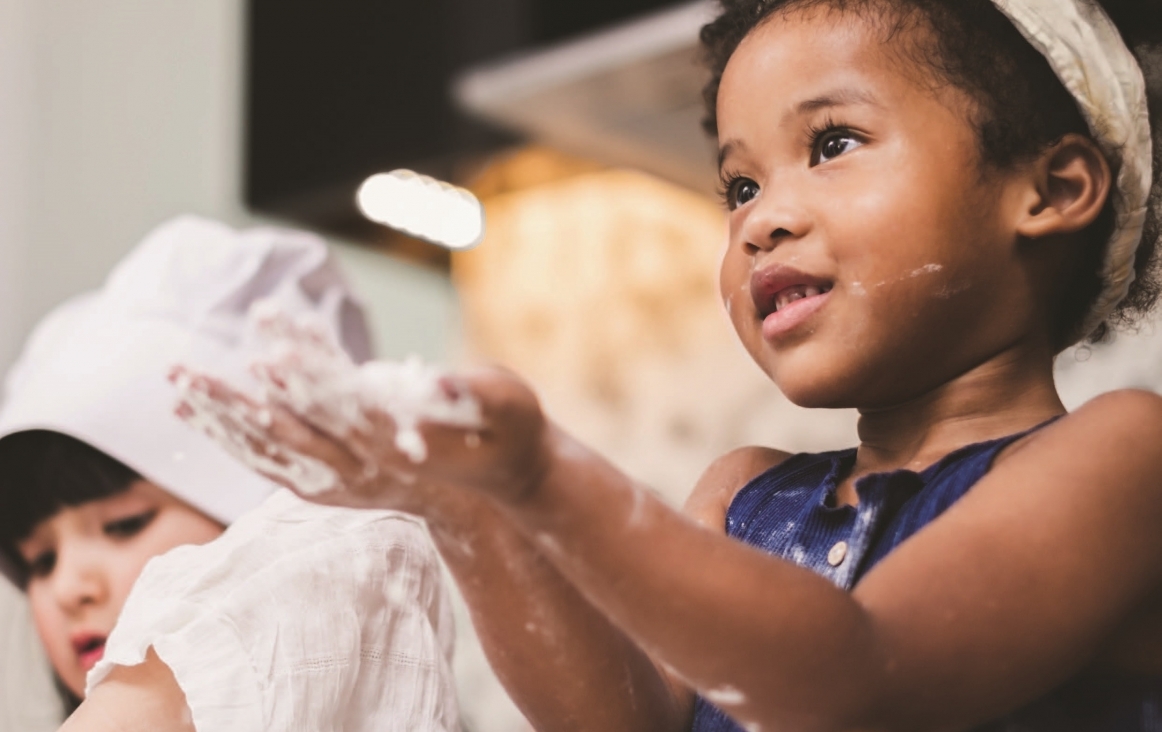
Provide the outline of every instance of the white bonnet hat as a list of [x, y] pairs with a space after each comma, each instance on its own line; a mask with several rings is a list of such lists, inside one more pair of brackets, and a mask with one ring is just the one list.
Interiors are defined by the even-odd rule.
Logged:
[[47, 315], [35, 329], [19, 359], [7, 375], [0, 415], [0, 439], [23, 430], [46, 429], [68, 434], [104, 452], [215, 519], [227, 524], [258, 504], [278, 486], [243, 466], [209, 439], [173, 415], [177, 394], [166, 376], [173, 365], [182, 363], [244, 385], [251, 380], [246, 370], [258, 354], [259, 345], [247, 327], [247, 313], [254, 300], [271, 299], [289, 314], [311, 313], [358, 363], [370, 359], [370, 343], [363, 313], [322, 240], [309, 233], [267, 227], [238, 232], [216, 221], [187, 216], [168, 221], [150, 233], [111, 273], [101, 289], [71, 299]]

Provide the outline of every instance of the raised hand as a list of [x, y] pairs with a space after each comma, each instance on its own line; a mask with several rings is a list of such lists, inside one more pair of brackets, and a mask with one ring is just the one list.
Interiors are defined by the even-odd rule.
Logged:
[[255, 469], [309, 499], [330, 504], [372, 506], [422, 512], [425, 493], [437, 487], [479, 490], [498, 498], [515, 499], [533, 486], [548, 462], [551, 431], [531, 390], [512, 374], [494, 369], [455, 375], [441, 373], [414, 360], [402, 363], [371, 362], [358, 366], [308, 323], [293, 321], [276, 312], [259, 310], [254, 320], [260, 336], [269, 340], [269, 356], [252, 369], [263, 390], [255, 397], [210, 376], [177, 366], [170, 377], [182, 394], [177, 413]]

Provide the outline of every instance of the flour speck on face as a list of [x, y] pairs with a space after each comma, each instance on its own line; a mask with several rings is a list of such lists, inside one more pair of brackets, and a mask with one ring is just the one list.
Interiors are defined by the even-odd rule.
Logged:
[[931, 263], [911, 271], [909, 277], [916, 277], [925, 274], [931, 274], [939, 272], [943, 269], [942, 265], [935, 263]]

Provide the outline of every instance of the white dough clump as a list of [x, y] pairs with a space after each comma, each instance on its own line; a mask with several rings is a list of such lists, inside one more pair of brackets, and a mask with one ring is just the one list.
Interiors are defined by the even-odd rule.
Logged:
[[[268, 355], [255, 363], [253, 369], [263, 390], [257, 407], [215, 401], [208, 392], [178, 383], [183, 397], [197, 415], [190, 421], [256, 469], [292, 483], [301, 494], [311, 495], [342, 488], [338, 474], [321, 461], [277, 445], [258, 450], [257, 445], [265, 445], [273, 405], [283, 407], [336, 439], [345, 440], [357, 432], [366, 433], [372, 429], [371, 414], [377, 411], [391, 418], [395, 426], [395, 447], [416, 464], [426, 459], [428, 449], [418, 427], [425, 421], [473, 430], [483, 427], [480, 405], [464, 389], [451, 393], [442, 383], [446, 373], [412, 356], [403, 362], [371, 361], [358, 366], [327, 334], [321, 324], [306, 318], [293, 319], [270, 301], [258, 301], [249, 311], [255, 335], [263, 344]], [[366, 476], [376, 475], [377, 466], [367, 457]]]

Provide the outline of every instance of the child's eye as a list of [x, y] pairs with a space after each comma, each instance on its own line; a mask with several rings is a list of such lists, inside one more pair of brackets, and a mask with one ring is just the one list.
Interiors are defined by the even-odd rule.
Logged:
[[833, 129], [819, 135], [815, 141], [812, 164], [817, 164], [828, 161], [862, 145], [862, 141], [849, 130], [841, 129]]
[[53, 550], [46, 550], [33, 557], [28, 563], [29, 576], [43, 578], [51, 574], [55, 566], [56, 558], [56, 552]]
[[103, 527], [104, 533], [108, 536], [116, 538], [127, 538], [135, 535], [145, 528], [156, 516], [156, 510], [151, 510], [146, 512], [106, 523]]
[[724, 180], [722, 185], [724, 202], [729, 210], [734, 210], [756, 198], [760, 190], [758, 184], [751, 179], [740, 177], [732, 177]]

